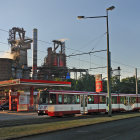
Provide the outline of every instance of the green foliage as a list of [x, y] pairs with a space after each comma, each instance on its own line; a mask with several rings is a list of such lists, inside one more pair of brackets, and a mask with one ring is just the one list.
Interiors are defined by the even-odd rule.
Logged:
[[111, 78], [111, 89], [112, 93], [120, 93], [120, 79], [119, 81], [118, 77], [115, 76]]
[[121, 80], [120, 88], [120, 92], [122, 93], [126, 93], [129, 94], [132, 93], [130, 94], [134, 93], [135, 95], [136, 91], [136, 88], [135, 77], [128, 77]]
[[[85, 75], [84, 75], [80, 78], [78, 80], [72, 79], [65, 80], [68, 82], [71, 82], [71, 86], [70, 88], [66, 87], [57, 87], [52, 89], [56, 89], [68, 90], [85, 91], [91, 91], [95, 92], [95, 77], [92, 75], [87, 74]], [[120, 81], [117, 77], [112, 77], [111, 80], [111, 92], [114, 93], [118, 93], [135, 94], [136, 92], [136, 88], [135, 77], [130, 77], [124, 78]], [[103, 80], [102, 83], [103, 81], [103, 92], [107, 92], [107, 80]], [[138, 85], [139, 85], [140, 84], [140, 80], [138, 80]], [[56, 81], [60, 81], [60, 79], [55, 79]], [[140, 87], [138, 86], [138, 92], [139, 90], [140, 92]]]
[[102, 80], [103, 84], [103, 92], [107, 92], [107, 81], [106, 80]]
[[80, 79], [76, 80], [72, 79], [69, 79], [69, 82], [71, 82], [71, 89], [70, 87], [71, 90], [84, 91], [95, 91], [95, 77], [93, 75], [85, 74], [87, 75], [83, 75]]
[[54, 81], [62, 81], [61, 78], [55, 78]]
[[[132, 77], [123, 78], [120, 82], [116, 77], [112, 77], [111, 81], [112, 85], [111, 88], [111, 92], [118, 93], [133, 94], [137, 93], [136, 92], [136, 81], [134, 76]], [[138, 91], [140, 91], [140, 87], [138, 85]], [[139, 83], [140, 83], [139, 79], [138, 82]]]

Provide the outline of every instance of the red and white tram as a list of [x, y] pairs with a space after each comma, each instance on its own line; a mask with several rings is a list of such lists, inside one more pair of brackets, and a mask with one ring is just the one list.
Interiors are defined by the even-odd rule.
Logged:
[[[97, 112], [106, 112], [108, 111], [107, 100], [107, 93], [86, 92], [78, 91], [74, 91], [54, 90], [43, 90], [41, 91], [40, 91], [38, 96], [39, 98], [38, 111], [38, 115], [39, 115], [60, 116], [74, 114], [83, 114]], [[112, 94], [112, 111], [130, 111], [139, 110], [140, 108], [140, 95], [132, 94]]]

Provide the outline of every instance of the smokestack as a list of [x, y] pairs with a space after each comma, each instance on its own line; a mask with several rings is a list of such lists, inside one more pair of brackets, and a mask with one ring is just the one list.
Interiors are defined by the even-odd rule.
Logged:
[[33, 51], [32, 56], [33, 54], [32, 60], [33, 58], [32, 67], [32, 79], [37, 79], [37, 29], [33, 29]]

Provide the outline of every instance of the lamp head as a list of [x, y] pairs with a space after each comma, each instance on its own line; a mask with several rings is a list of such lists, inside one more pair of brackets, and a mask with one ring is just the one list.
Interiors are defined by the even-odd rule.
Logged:
[[86, 17], [84, 16], [77, 16], [78, 19], [84, 19]]
[[107, 10], [111, 10], [115, 9], [115, 6], [112, 6], [106, 9]]

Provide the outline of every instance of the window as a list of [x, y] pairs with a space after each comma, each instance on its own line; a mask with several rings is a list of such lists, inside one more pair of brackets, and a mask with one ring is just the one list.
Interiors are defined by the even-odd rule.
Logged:
[[112, 104], [117, 104], [117, 96], [112, 96]]
[[66, 94], [68, 95], [64, 95], [64, 104], [79, 104], [80, 102], [80, 96], [78, 95], [70, 95]]
[[125, 99], [122, 95], [120, 98], [120, 103], [124, 104], [124, 101]]
[[64, 104], [67, 104], [67, 95], [64, 95]]
[[94, 104], [94, 96], [93, 95], [89, 95], [88, 98], [88, 104]]
[[62, 95], [58, 95], [58, 104], [62, 104]]
[[125, 96], [121, 96], [120, 99], [120, 103], [126, 105], [127, 105], [127, 101]]
[[39, 104], [48, 104], [48, 92], [47, 94], [44, 90], [43, 92], [40, 92]]
[[76, 99], [76, 104], [79, 104], [80, 102], [80, 95], [74, 95]]
[[100, 96], [100, 104], [106, 104], [106, 97], [104, 96]]
[[74, 102], [73, 99], [73, 95], [67, 95], [67, 102], [68, 104], [72, 104]]
[[132, 104], [136, 103], [136, 97], [130, 97], [129, 100], [130, 104]]
[[56, 94], [50, 94], [50, 102], [48, 103], [52, 104], [56, 104]]

